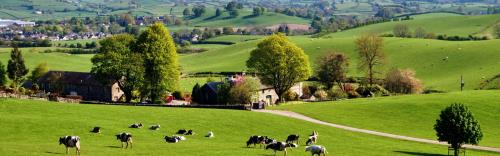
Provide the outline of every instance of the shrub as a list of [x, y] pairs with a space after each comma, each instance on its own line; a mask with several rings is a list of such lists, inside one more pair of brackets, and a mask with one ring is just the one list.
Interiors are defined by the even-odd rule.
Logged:
[[415, 72], [411, 70], [407, 69], [403, 70], [398, 69], [394, 69], [387, 73], [385, 80], [385, 88], [386, 88], [390, 91], [396, 93], [408, 94], [417, 93], [421, 93], [423, 90], [421, 82], [416, 78], [415, 77]]
[[362, 86], [358, 87], [355, 91], [361, 96], [359, 97], [368, 97], [385, 96], [389, 96], [390, 94], [390, 92], [386, 90], [386, 89], [379, 85], [373, 85], [373, 86], [366, 87], [368, 86]]
[[284, 101], [298, 101], [299, 99], [299, 98], [298, 94], [290, 90], [288, 90], [284, 95], [284, 97], [282, 97], [286, 100]]
[[327, 92], [323, 90], [317, 90], [314, 94], [314, 95], [319, 101], [323, 101], [326, 100], [326, 99], [328, 96]]
[[303, 93], [302, 97], [299, 98], [306, 99], [310, 98], [312, 94], [308, 85], [303, 85], [302, 90], [302, 95]]
[[251, 103], [253, 99], [252, 98], [258, 93], [256, 92], [259, 88], [260, 84], [257, 79], [249, 78], [244, 78], [241, 82], [237, 83], [230, 89], [229, 93], [230, 99], [230, 103], [235, 104], [249, 104]]
[[345, 92], [340, 89], [334, 88], [332, 88], [329, 92], [329, 98], [331, 98], [333, 100], [344, 99], [348, 97], [348, 96]]
[[182, 91], [174, 91], [172, 94], [173, 97], [177, 100], [184, 100], [184, 97], [183, 99], [184, 95]]

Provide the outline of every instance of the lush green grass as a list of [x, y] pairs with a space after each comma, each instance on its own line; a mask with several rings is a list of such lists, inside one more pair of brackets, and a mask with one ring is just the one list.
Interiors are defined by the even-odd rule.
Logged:
[[260, 16], [255, 17], [251, 15], [253, 11], [246, 9], [239, 9], [239, 16], [234, 18], [230, 16], [228, 12], [224, 12], [221, 16], [214, 18], [215, 10], [208, 12], [201, 17], [196, 18], [191, 20], [192, 25], [196, 26], [209, 27], [224, 27], [229, 26], [233, 27], [250, 26], [267, 26], [271, 25], [287, 23], [298, 24], [308, 24], [311, 22], [307, 19], [304, 19], [297, 17], [271, 12], [267, 12]]
[[[47, 49], [55, 49], [51, 47], [46, 48], [38, 47], [36, 48], [19, 48], [22, 52], [27, 67], [31, 69], [35, 67], [41, 63], [47, 63], [50, 70], [78, 71], [85, 72], [90, 71], [91, 65], [90, 58], [94, 55], [88, 54], [78, 54], [56, 53], [41, 53]], [[5, 66], [10, 58], [10, 53], [13, 48], [0, 48], [0, 60]]]
[[272, 109], [278, 109], [294, 111], [320, 120], [355, 127], [409, 136], [431, 139], [436, 139], [435, 131], [432, 129], [441, 110], [455, 102], [462, 103], [469, 107], [480, 124], [484, 137], [479, 145], [500, 147], [500, 125], [498, 124], [500, 117], [500, 90], [493, 91], [476, 91], [456, 92], [441, 94], [419, 95], [414, 95], [374, 98], [359, 99], [331, 102], [310, 103], [280, 106]]
[[59, 46], [58, 45], [64, 46], [65, 44], [69, 46], [69, 45], [74, 44], [76, 47], [76, 44], [80, 43], [81, 44], [83, 45], [81, 46], [85, 46], [86, 43], [99, 42], [99, 40], [97, 39], [76, 39], [78, 40], [73, 40], [59, 41], [55, 41], [51, 43], [55, 46]]
[[[363, 134], [350, 132], [283, 117], [244, 111], [203, 109], [189, 109], [146, 107], [120, 106], [85, 105], [6, 99], [0, 99], [0, 122], [2, 126], [0, 133], [5, 135], [0, 140], [0, 152], [4, 155], [51, 155], [64, 153], [64, 147], [57, 144], [58, 137], [66, 135], [77, 135], [81, 137], [82, 155], [201, 155], [271, 155], [273, 151], [245, 147], [245, 142], [248, 136], [257, 134], [271, 136], [281, 140], [289, 134], [297, 133], [304, 137], [314, 130], [320, 131], [319, 143], [327, 147], [331, 155], [443, 155], [447, 153], [446, 147], [437, 145], [431, 145], [390, 139]], [[175, 133], [179, 129], [194, 129], [197, 135], [187, 136], [187, 140], [176, 144], [168, 144], [163, 141], [163, 136]], [[120, 144], [113, 135], [120, 132], [131, 132], [134, 137], [134, 148], [125, 150], [119, 148]], [[299, 149], [290, 151], [289, 155], [310, 155], [303, 150], [305, 140], [301, 138], [301, 145]], [[129, 129], [128, 125], [136, 122], [141, 122], [147, 126], [141, 129]], [[101, 126], [102, 134], [93, 134], [89, 132], [93, 126]], [[157, 131], [151, 131], [146, 128], [152, 124], [161, 124], [161, 129]], [[479, 155], [493, 155], [493, 153], [470, 151], [466, 154]], [[210, 139], [202, 137], [208, 131], [215, 132], [215, 138]], [[74, 154], [74, 148], [70, 151]]]
[[262, 38], [266, 36], [258, 35], [223, 35], [225, 36], [220, 36], [213, 38], [208, 39], [207, 41], [211, 41], [228, 42], [234, 42], [234, 43], [250, 41], [255, 40], [261, 39]]
[[445, 34], [449, 36], [454, 35], [465, 36], [477, 34], [481, 34], [484, 29], [485, 28], [499, 21], [500, 15], [492, 15], [470, 16], [466, 16], [454, 14], [446, 13], [435, 13], [431, 14], [426, 14], [415, 16], [411, 16], [415, 19], [406, 21], [392, 22], [388, 22], [360, 27], [360, 28], [348, 30], [331, 34], [330, 37], [347, 37], [358, 36], [367, 33], [388, 34], [392, 34], [392, 31], [395, 25], [400, 24], [404, 24], [410, 27], [410, 30], [413, 32], [416, 28], [420, 27], [424, 28], [428, 32], [432, 32], [436, 34]]
[[[460, 75], [464, 76], [466, 83], [466, 89], [475, 89], [483, 80], [497, 74], [500, 69], [500, 63], [498, 59], [500, 55], [497, 51], [500, 40], [476, 41], [459, 42], [419, 39], [385, 38], [385, 52], [388, 59], [385, 69], [389, 69], [394, 67], [401, 68], [410, 68], [416, 71], [418, 78], [422, 79], [426, 87], [442, 90], [458, 90]], [[259, 40], [255, 40], [235, 44], [231, 46], [196, 54], [182, 55], [180, 62], [185, 72], [214, 71], [241, 71], [246, 70], [245, 63], [249, 56], [249, 52], [256, 47]], [[314, 39], [303, 36], [290, 37], [291, 42], [296, 43], [299, 47], [303, 48], [314, 66], [316, 58], [326, 52], [335, 50], [346, 54], [350, 59], [351, 67], [349, 75], [362, 76], [362, 73], [356, 68], [358, 63], [357, 54], [355, 51], [354, 38], [330, 38]], [[442, 60], [447, 57], [450, 58], [446, 61]], [[230, 36], [234, 41], [235, 36]]]

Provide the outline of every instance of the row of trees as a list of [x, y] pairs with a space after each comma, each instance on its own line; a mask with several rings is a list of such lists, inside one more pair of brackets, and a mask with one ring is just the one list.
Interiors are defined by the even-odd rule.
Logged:
[[148, 97], [152, 102], [159, 103], [165, 96], [168, 92], [172, 93], [178, 88], [178, 84], [180, 77], [180, 67], [177, 60], [177, 54], [175, 45], [166, 27], [160, 22], [148, 27], [138, 38], [127, 34], [116, 35], [105, 39], [100, 42], [100, 53], [94, 56], [92, 59], [93, 66], [91, 72], [93, 74], [105, 83], [109, 83], [109, 80], [116, 81], [126, 97], [126, 103], [132, 100], [134, 91], [140, 92], [141, 99]]

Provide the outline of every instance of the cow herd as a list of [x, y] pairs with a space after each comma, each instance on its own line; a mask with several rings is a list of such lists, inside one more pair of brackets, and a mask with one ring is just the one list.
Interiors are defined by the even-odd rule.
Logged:
[[[299, 144], [299, 135], [295, 134], [290, 134], [287, 138], [285, 142], [281, 142], [269, 137], [265, 136], [261, 136], [255, 135], [250, 137], [246, 143], [249, 148], [251, 144], [255, 148], [258, 144], [261, 149], [264, 146], [266, 150], [271, 149], [274, 151], [274, 155], [276, 156], [277, 151], [284, 151], [284, 155], [287, 156], [287, 149], [297, 148]], [[311, 152], [312, 156], [316, 155], [321, 156], [321, 154], [326, 155], [327, 153], [326, 148], [320, 145], [316, 145], [318, 138], [318, 134], [315, 130], [313, 133], [307, 137], [305, 152]], [[70, 148], [76, 148], [76, 154], [80, 155], [80, 136], [65, 136], [59, 138], [59, 143], [65, 145], [66, 149], [66, 154], [68, 154]], [[176, 135], [169, 136], [165, 136], [163, 139], [168, 143], [177, 143], [186, 140], [186, 135], [195, 135], [194, 131], [190, 129], [190, 130], [181, 129], [177, 131]], [[132, 137], [133, 137], [131, 133], [123, 132], [116, 135], [116, 139], [121, 142], [121, 148], [124, 148], [125, 143], [125, 150], [130, 146], [131, 149], [133, 141]], [[140, 123], [134, 123], [129, 126], [129, 128], [142, 128], [143, 125]], [[89, 132], [96, 133], [101, 133], [101, 127], [95, 127]], [[158, 130], [160, 127], [159, 123], [158, 125], [153, 125], [148, 129], [154, 130]], [[214, 133], [211, 131], [204, 137], [210, 138], [214, 137]]]
[[[274, 155], [276, 156], [277, 151], [284, 151], [284, 155], [286, 156], [287, 154], [287, 148], [294, 148], [298, 147], [299, 143], [299, 135], [295, 134], [290, 134], [287, 138], [285, 142], [281, 142], [269, 137], [265, 136], [260, 136], [256, 135], [250, 136], [250, 137], [246, 143], [247, 147], [250, 147], [250, 145], [254, 145], [254, 149], [258, 144], [261, 149], [263, 145], [265, 145], [265, 149], [271, 149], [274, 151]], [[318, 140], [318, 133], [314, 130], [311, 135], [310, 134], [306, 142], [306, 152], [311, 152], [312, 156], [316, 155], [321, 156], [321, 154], [325, 155], [328, 153], [325, 147], [320, 145], [316, 145], [316, 144]]]

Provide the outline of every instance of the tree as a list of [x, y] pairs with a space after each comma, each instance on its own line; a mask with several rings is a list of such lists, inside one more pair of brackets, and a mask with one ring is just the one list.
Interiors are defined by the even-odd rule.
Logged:
[[343, 83], [347, 77], [348, 67], [349, 65], [348, 58], [343, 54], [332, 52], [330, 52], [318, 58], [318, 66], [316, 70], [316, 72], [321, 82], [325, 84], [326, 85], [328, 89], [332, 88], [334, 84], [336, 84], [344, 91]]
[[415, 35], [416, 38], [426, 38], [427, 36], [427, 32], [422, 27], [418, 27], [415, 31], [414, 35]]
[[380, 17], [385, 19], [392, 18], [394, 15], [394, 11], [392, 9], [385, 7], [381, 8], [380, 7], [378, 11], [375, 15], [376, 17]]
[[14, 87], [16, 87], [24, 80], [24, 76], [29, 72], [29, 69], [26, 68], [24, 61], [24, 59], [21, 52], [18, 48], [17, 45], [14, 45], [14, 47], [12, 51], [11, 52], [10, 59], [8, 62], [7, 69], [9, 80], [10, 78], [13, 82]]
[[194, 17], [199, 17], [203, 15], [206, 11], [206, 10], [205, 6], [197, 6], [192, 8], [192, 12], [194, 13]]
[[148, 94], [150, 98], [153, 102], [160, 102], [160, 98], [164, 97], [167, 91], [172, 92], [178, 88], [180, 76], [180, 67], [178, 63], [178, 58], [175, 44], [167, 28], [161, 23], [155, 23], [147, 28], [139, 37], [136, 44], [136, 51], [141, 52], [144, 58], [145, 76], [144, 74], [145, 82], [143, 91], [148, 91], [144, 94]]
[[143, 61], [141, 54], [131, 49], [135, 41], [133, 36], [129, 34], [122, 34], [116, 35], [104, 39], [100, 41], [101, 46], [99, 50], [101, 52], [94, 56], [91, 60], [93, 64], [91, 71], [92, 74], [105, 85], [115, 81], [124, 93], [126, 102], [130, 102], [133, 97], [133, 91], [138, 90], [139, 86], [142, 85], [144, 72]]
[[233, 1], [229, 2], [225, 7], [225, 8], [227, 11], [231, 11], [236, 10], [237, 2]]
[[258, 16], [263, 15], [263, 14], [265, 10], [263, 7], [257, 7], [253, 8], [253, 16]]
[[393, 29], [393, 33], [395, 37], [397, 37], [408, 38], [412, 36], [410, 30], [408, 26], [403, 24], [400, 24], [396, 25]]
[[257, 80], [253, 78], [244, 78], [241, 82], [234, 84], [234, 86], [230, 89], [229, 93], [230, 99], [230, 103], [237, 104], [251, 104], [253, 99], [258, 92], [260, 86], [260, 82]]
[[183, 11], [183, 13], [184, 17], [188, 17], [192, 15], [192, 13], [190, 9], [189, 8], [185, 8]]
[[303, 50], [292, 43], [282, 34], [273, 34], [262, 41], [258, 44], [257, 48], [251, 51], [250, 57], [245, 64], [248, 68], [257, 72], [260, 79], [263, 84], [272, 86], [275, 90], [279, 98], [282, 99], [283, 95], [296, 83], [308, 79], [311, 75], [311, 71], [308, 57]]
[[237, 10], [233, 10], [229, 12], [229, 13], [231, 17], [235, 17], [239, 16], [239, 11]]
[[222, 10], [219, 8], [217, 8], [215, 13], [215, 17], [221, 16], [222, 14]]
[[356, 50], [358, 53], [360, 62], [359, 64], [359, 68], [365, 71], [368, 77], [369, 83], [371, 86], [374, 82], [374, 77], [377, 72], [376, 69], [377, 66], [384, 64], [385, 56], [384, 52], [383, 51], [383, 38], [379, 37], [374, 34], [368, 34], [360, 37], [356, 39], [355, 43], [356, 45]]
[[388, 72], [385, 78], [385, 88], [390, 91], [396, 93], [410, 94], [415, 93], [421, 93], [423, 90], [423, 88], [420, 80], [415, 77], [415, 73], [413, 70], [407, 69], [403, 70], [399, 69], [392, 69], [392, 70]]
[[7, 83], [7, 76], [6, 78], [7, 71], [5, 69], [5, 65], [4, 67], [3, 63], [0, 62], [0, 88], [4, 87]]
[[459, 103], [455, 103], [441, 111], [440, 118], [436, 120], [434, 127], [439, 141], [447, 141], [451, 146], [454, 150], [454, 155], [458, 156], [459, 150], [463, 144], [472, 144], [477, 145], [483, 136], [480, 126], [477, 120], [475, 120], [473, 115], [469, 108]]
[[42, 63], [40, 64], [34, 69], [33, 70], [31, 73], [31, 74], [28, 79], [32, 82], [35, 83], [36, 83], [38, 79], [44, 75], [49, 71], [48, 64], [46, 63]]
[[192, 101], [199, 104], [204, 103], [203, 98], [203, 96], [201, 92], [201, 88], [199, 84], [197, 82], [196, 85], [193, 87], [191, 97], [192, 95]]

